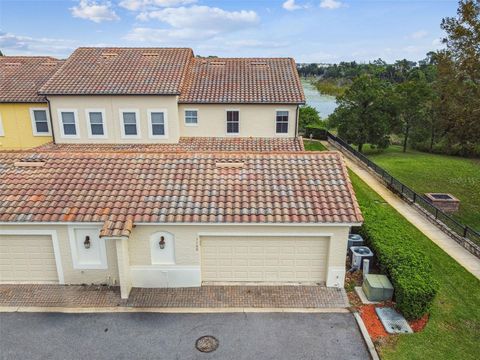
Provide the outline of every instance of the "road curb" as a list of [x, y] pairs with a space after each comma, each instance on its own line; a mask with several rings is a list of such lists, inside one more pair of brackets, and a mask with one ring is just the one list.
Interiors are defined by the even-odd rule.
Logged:
[[371, 357], [374, 360], [380, 360], [373, 343], [362, 319], [358, 312], [353, 312], [353, 314], [356, 320], [364, 340], [366, 344]]
[[349, 309], [343, 308], [247, 308], [243, 307], [233, 308], [183, 308], [173, 307], [169, 308], [149, 307], [100, 307], [96, 308], [92, 307], [35, 307], [13, 306], [11, 307], [0, 307], [0, 313], [26, 312], [27, 313], [37, 312], [54, 313], [350, 313]]

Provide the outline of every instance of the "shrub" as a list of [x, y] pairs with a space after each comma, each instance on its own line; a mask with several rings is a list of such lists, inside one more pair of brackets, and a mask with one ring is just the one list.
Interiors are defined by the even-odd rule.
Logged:
[[310, 138], [311, 134], [313, 139], [322, 140], [327, 140], [326, 129], [320, 125], [315, 126], [314, 124], [314, 126], [310, 126], [306, 127], [304, 136], [306, 137], [304, 138]]
[[[381, 270], [389, 276], [395, 289], [395, 298], [398, 310], [408, 319], [418, 319], [428, 312], [438, 290], [438, 285], [432, 275], [432, 267], [428, 258], [419, 248], [411, 237], [391, 218], [385, 216], [379, 208], [368, 208], [363, 210], [366, 220], [360, 231], [375, 254]], [[369, 218], [377, 221], [368, 221]]]

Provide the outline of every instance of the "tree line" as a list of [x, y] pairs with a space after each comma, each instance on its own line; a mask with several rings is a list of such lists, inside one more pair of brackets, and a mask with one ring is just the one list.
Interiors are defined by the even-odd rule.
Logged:
[[343, 79], [351, 82], [343, 94], [337, 97], [338, 107], [327, 121], [327, 126], [336, 128], [340, 137], [358, 146], [360, 152], [366, 143], [379, 148], [385, 148], [390, 144], [392, 133], [400, 136], [404, 152], [408, 146], [424, 151], [437, 152], [466, 156], [480, 156], [480, 0], [460, 0], [456, 17], [448, 17], [442, 20], [441, 27], [446, 33], [444, 49], [428, 53], [425, 59], [419, 62], [404, 60], [389, 64], [380, 59], [367, 64], [359, 64], [355, 62], [346, 62], [326, 67], [304, 66], [299, 69], [299, 74], [321, 76], [322, 79]]

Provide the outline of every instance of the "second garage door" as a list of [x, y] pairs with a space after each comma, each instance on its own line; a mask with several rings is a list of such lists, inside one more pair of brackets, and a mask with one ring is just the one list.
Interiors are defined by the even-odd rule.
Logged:
[[0, 235], [0, 281], [5, 282], [58, 282], [58, 277], [52, 241], [51, 236], [12, 236]]
[[201, 263], [202, 281], [207, 282], [313, 282], [317, 283], [325, 282], [328, 252], [328, 239], [308, 237], [299, 238], [279, 237], [201, 237]]

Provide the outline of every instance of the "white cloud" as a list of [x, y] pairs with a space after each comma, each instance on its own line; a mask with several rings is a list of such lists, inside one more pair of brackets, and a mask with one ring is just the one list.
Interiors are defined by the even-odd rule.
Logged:
[[341, 1], [333, 0], [322, 0], [320, 3], [320, 7], [323, 8], [333, 10], [344, 6], [344, 5]]
[[282, 5], [282, 6], [285, 10], [292, 11], [297, 10], [303, 8], [303, 6], [296, 4], [295, 0], [286, 0]]
[[424, 30], [420, 30], [415, 32], [414, 32], [408, 36], [412, 39], [421, 39], [425, 38], [428, 34], [428, 32]]
[[181, 5], [186, 5], [191, 4], [197, 2], [197, 0], [122, 0], [118, 5], [129, 10], [133, 11], [156, 8], [167, 7], [175, 7]]
[[71, 52], [77, 45], [77, 44], [70, 40], [50, 38], [37, 38], [26, 36], [17, 35], [10, 33], [0, 31], [0, 47], [5, 55], [35, 55], [40, 54], [45, 55], [60, 56], [62, 57]]
[[100, 3], [96, 1], [92, 0], [80, 0], [79, 5], [70, 9], [73, 16], [79, 18], [90, 20], [94, 22], [99, 23], [103, 21], [107, 21], [118, 20], [119, 18], [118, 16], [112, 8], [112, 4], [109, 2]]
[[236, 11], [227, 11], [216, 7], [200, 6], [193, 6], [189, 7], [167, 8], [161, 10], [147, 11], [140, 13], [136, 18], [143, 21], [157, 20], [171, 27], [158, 29], [147, 27], [138, 27], [133, 29], [125, 38], [129, 40], [144, 41], [153, 41], [157, 37], [162, 37], [161, 41], [168, 40], [164, 38], [182, 39], [186, 40], [190, 39], [194, 40], [207, 39], [255, 26], [259, 22], [259, 18], [256, 12], [244, 10]]

